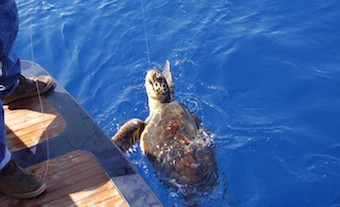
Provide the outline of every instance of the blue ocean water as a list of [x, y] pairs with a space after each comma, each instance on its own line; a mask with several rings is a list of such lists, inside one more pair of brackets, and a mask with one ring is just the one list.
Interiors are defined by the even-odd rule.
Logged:
[[[134, 117], [145, 118], [148, 114], [147, 99], [143, 84], [147, 69], [154, 67], [161, 69], [166, 59], [170, 60], [175, 87], [175, 98], [186, 105], [202, 119], [203, 125], [214, 137], [219, 174], [219, 184], [211, 194], [203, 197], [201, 201], [202, 206], [340, 206], [340, 6], [340, 2], [335, 0], [325, 1], [318, 0], [302, 1], [257, 0], [249, 2], [228, 0], [220, 1], [140, 1], [94, 0], [81, 1], [18, 0], [20, 28], [14, 51], [22, 58], [35, 61], [44, 67], [63, 85], [111, 137], [123, 123]], [[164, 187], [157, 179], [151, 166], [135, 145], [126, 155], [166, 206], [182, 206], [183, 202], [174, 190]], [[33, 54], [30, 42], [30, 33], [33, 41]]]

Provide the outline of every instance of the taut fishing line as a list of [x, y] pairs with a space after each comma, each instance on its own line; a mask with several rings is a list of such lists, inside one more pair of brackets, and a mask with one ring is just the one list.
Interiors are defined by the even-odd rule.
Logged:
[[[34, 6], [33, 8], [32, 2], [34, 1], [31, 1], [31, 6], [29, 14], [29, 34], [30, 44], [31, 60], [33, 64], [34, 72], [36, 74], [38, 74], [37, 68], [35, 67], [36, 65], [34, 55], [33, 36], [32, 27], [33, 29], [32, 22], [32, 13]], [[49, 149], [49, 144], [48, 137], [49, 139], [48, 130], [47, 127], [44, 131], [44, 135], [41, 137], [46, 139], [46, 166], [45, 171], [42, 177], [42, 178], [44, 181], [47, 176], [48, 171], [50, 154]], [[37, 80], [35, 83], [39, 101], [41, 113], [45, 114], [44, 113], [44, 107], [42, 102], [42, 98], [40, 92], [40, 91]]]
[[143, 19], [144, 33], [146, 45], [146, 51], [149, 65], [151, 65], [150, 53], [149, 46], [148, 37], [146, 25], [145, 14], [144, 4], [144, 0], [141, 0], [142, 15]]

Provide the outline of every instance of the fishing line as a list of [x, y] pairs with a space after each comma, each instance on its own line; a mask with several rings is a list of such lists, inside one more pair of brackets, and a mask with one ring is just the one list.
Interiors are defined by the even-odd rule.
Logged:
[[144, 33], [146, 45], [146, 52], [148, 60], [149, 65], [151, 65], [150, 53], [149, 46], [148, 36], [147, 31], [146, 24], [145, 15], [144, 0], [141, 0], [142, 14], [143, 19]]
[[[34, 54], [33, 38], [33, 34], [32, 29], [33, 28], [32, 23], [32, 13], [34, 6], [33, 8], [32, 2], [34, 1], [31, 1], [31, 6], [29, 14], [29, 33], [31, 58], [32, 64], [33, 62], [34, 73], [37, 74], [38, 74], [37, 68], [34, 66], [36, 66]], [[47, 177], [47, 173], [48, 171], [50, 154], [49, 150], [49, 144], [48, 137], [49, 139], [48, 131], [47, 127], [44, 132], [44, 136], [46, 141], [46, 164], [46, 168], [43, 176], [42, 177], [43, 181]], [[40, 106], [40, 110], [44, 115], [44, 107], [42, 102], [42, 98], [40, 92], [39, 86], [37, 81], [35, 81], [36, 88], [38, 96], [38, 98]]]

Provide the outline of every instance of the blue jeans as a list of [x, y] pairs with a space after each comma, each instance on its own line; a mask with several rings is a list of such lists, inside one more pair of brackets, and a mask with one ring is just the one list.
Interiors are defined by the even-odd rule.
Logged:
[[[12, 51], [14, 41], [15, 41], [18, 30], [18, 14], [16, 4], [14, 0], [0, 0], [0, 68], [1, 66], [0, 75], [0, 98], [8, 95], [14, 90], [17, 85], [19, 81], [20, 73], [20, 61], [16, 55]], [[4, 120], [4, 113], [3, 106], [0, 100], [0, 170], [7, 164], [11, 157], [11, 155], [6, 145], [6, 131]]]

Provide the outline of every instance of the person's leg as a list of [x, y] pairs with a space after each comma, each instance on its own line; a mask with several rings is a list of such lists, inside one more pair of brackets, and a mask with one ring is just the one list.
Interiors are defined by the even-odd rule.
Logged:
[[12, 160], [11, 155], [6, 145], [6, 135], [4, 119], [4, 113], [3, 106], [0, 100], [0, 191], [13, 197], [18, 198], [29, 198], [34, 197], [41, 194], [46, 188], [46, 186], [43, 182], [24, 170], [19, 166], [17, 166], [13, 159]]
[[[20, 73], [20, 61], [12, 52], [12, 48], [18, 29], [18, 17], [16, 5], [14, 0], [0, 0], [0, 64], [1, 68], [0, 79], [0, 97], [8, 94], [14, 90], [19, 81]], [[4, 109], [0, 100], [0, 191], [16, 198], [29, 198], [34, 197], [42, 193], [46, 189], [46, 185], [41, 181], [20, 167], [16, 165], [9, 152], [6, 145], [6, 135], [4, 119]]]
[[[12, 48], [18, 31], [18, 19], [17, 8], [14, 0], [0, 0], [0, 68], [1, 66], [0, 75], [0, 96], [3, 104], [8, 104], [19, 99], [32, 97], [38, 95], [38, 91], [41, 95], [46, 92], [52, 88], [53, 83], [51, 76], [39, 76], [30, 78], [26, 78], [20, 74], [21, 70], [20, 65], [20, 61], [16, 54], [12, 52]], [[37, 90], [38, 86], [39, 90]]]
[[[0, 0], [0, 70], [0, 97], [4, 96], [11, 92], [15, 87], [18, 82], [19, 77], [20, 73], [20, 67], [18, 58], [14, 55], [8, 55], [12, 53], [12, 46], [15, 40], [17, 34], [18, 28], [18, 22], [17, 9], [14, 0]], [[0, 125], [0, 170], [8, 163], [11, 157], [9, 152], [6, 146], [5, 127], [4, 118], [4, 113], [3, 108], [1, 102]]]
[[18, 167], [12, 158], [11, 159], [11, 154], [8, 149], [6, 145], [6, 135], [4, 119], [4, 113], [3, 106], [0, 100], [0, 191], [6, 194], [16, 198], [31, 198], [39, 195], [46, 190], [46, 186], [42, 180], [38, 179], [34, 176], [27, 172], [19, 166]]
[[0, 101], [0, 171], [5, 167], [10, 160], [11, 159], [11, 155], [8, 149], [7, 150], [6, 142], [6, 138], [4, 118], [4, 112], [3, 107]]
[[14, 0], [0, 0], [0, 64], [1, 68], [0, 75], [0, 98], [8, 95], [14, 90], [16, 86], [19, 82], [20, 72], [20, 61], [16, 55], [12, 51], [13, 44], [16, 38], [18, 30], [18, 17], [17, 8]]

